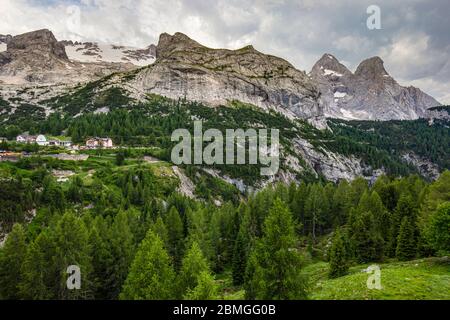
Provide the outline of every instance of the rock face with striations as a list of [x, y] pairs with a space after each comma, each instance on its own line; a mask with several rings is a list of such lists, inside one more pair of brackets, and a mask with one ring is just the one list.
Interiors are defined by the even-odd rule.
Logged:
[[378, 120], [405, 119], [415, 119], [426, 116], [428, 108], [441, 105], [437, 101], [417, 88], [400, 86], [386, 71], [382, 59], [378, 57], [369, 58], [361, 62], [354, 74], [330, 54], [326, 54], [312, 67], [311, 76], [318, 85], [321, 92], [320, 103], [326, 116], [349, 119]]
[[131, 85], [147, 93], [154, 93], [173, 98], [185, 97], [190, 100], [195, 100], [214, 105], [226, 104], [229, 100], [237, 100], [255, 105], [265, 109], [276, 109], [290, 116], [295, 116], [307, 118], [323, 114], [318, 102], [319, 93], [315, 85], [304, 72], [298, 70], [285, 60], [258, 52], [251, 45], [238, 50], [212, 49], [205, 47], [180, 32], [172, 36], [164, 33], [160, 37], [156, 51], [157, 59], [155, 63], [138, 74]]
[[69, 60], [63, 42], [58, 42], [52, 32], [46, 29], [26, 33], [12, 37], [4, 37], [4, 41], [7, 42], [7, 50], [0, 53], [0, 83], [23, 85], [29, 83], [49, 84], [60, 83], [73, 83], [89, 81], [101, 77], [105, 76], [113, 72], [126, 71], [131, 68], [125, 64], [101, 63], [82, 64]]
[[64, 46], [58, 42], [50, 30], [41, 30], [27, 33], [11, 38], [7, 43], [7, 53], [9, 57], [14, 63], [10, 69], [16, 68], [18, 70], [31, 66], [34, 68], [41, 68], [47, 70], [55, 69], [56, 65], [69, 61], [64, 48]]

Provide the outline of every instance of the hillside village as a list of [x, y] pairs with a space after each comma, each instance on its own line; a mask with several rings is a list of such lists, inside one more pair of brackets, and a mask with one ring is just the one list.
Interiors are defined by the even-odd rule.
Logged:
[[[59, 137], [59, 138], [47, 136], [41, 134], [35, 135], [21, 134], [16, 137], [15, 141], [8, 141], [6, 138], [0, 137], [0, 143], [15, 143], [19, 145], [35, 145], [41, 147], [53, 147], [65, 149], [71, 153], [71, 155], [67, 155], [66, 153], [59, 153], [52, 156], [63, 160], [81, 160], [75, 155], [76, 151], [102, 149], [114, 149], [115, 147], [111, 138], [107, 137], [95, 137], [87, 139], [84, 145], [73, 144], [71, 140], [64, 137]], [[0, 144], [0, 162], [5, 161], [16, 162], [23, 156], [28, 156], [32, 155], [32, 152], [15, 152], [4, 150]]]

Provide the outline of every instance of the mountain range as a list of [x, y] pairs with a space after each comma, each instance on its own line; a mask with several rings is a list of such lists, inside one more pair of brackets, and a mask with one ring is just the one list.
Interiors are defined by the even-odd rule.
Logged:
[[[53, 114], [62, 114], [66, 126], [76, 127], [84, 116], [113, 113], [119, 110], [143, 110], [141, 117], [153, 118], [154, 97], [163, 97], [172, 101], [187, 101], [195, 104], [183, 104], [191, 118], [213, 119], [212, 125], [272, 126], [276, 123], [290, 139], [286, 141], [282, 151], [283, 164], [279, 174], [274, 180], [293, 181], [307, 173], [317, 177], [322, 176], [331, 181], [350, 180], [362, 175], [374, 176], [384, 173], [400, 174], [412, 170], [430, 178], [438, 177], [440, 171], [448, 167], [446, 148], [436, 140], [432, 146], [422, 145], [427, 139], [414, 135], [418, 129], [436, 137], [446, 137], [448, 130], [448, 108], [417, 88], [400, 86], [386, 71], [381, 58], [375, 57], [364, 60], [353, 73], [330, 54], [323, 55], [308, 73], [298, 69], [284, 59], [262, 53], [250, 46], [235, 50], [207, 48], [182, 33], [161, 34], [157, 45], [150, 45], [142, 49], [89, 42], [58, 41], [50, 30], [39, 30], [16, 36], [0, 36], [0, 122], [5, 125], [0, 135], [11, 136], [15, 133], [37, 128]], [[157, 111], [156, 116], [177, 117], [177, 108]], [[344, 121], [337, 120], [385, 120], [387, 125]], [[214, 115], [194, 103], [221, 111]], [[412, 120], [425, 118], [416, 123], [388, 122], [395, 120]], [[158, 106], [172, 106], [172, 102], [157, 100]], [[108, 134], [121, 134], [122, 130], [114, 126]], [[227, 181], [239, 185], [244, 182], [232, 179]], [[232, 112], [234, 120], [224, 115]], [[247, 122], [239, 122], [241, 117], [246, 117]], [[404, 138], [403, 144], [399, 144], [399, 136]], [[237, 108], [237, 115], [228, 107]], [[182, 125], [188, 125], [188, 116]]]
[[157, 45], [151, 45], [143, 49], [87, 42], [57, 41], [50, 30], [40, 30], [16, 36], [0, 36], [0, 84], [26, 86], [62, 84], [69, 85], [96, 80], [116, 72], [124, 72], [143, 67], [125, 86], [139, 96], [152, 93], [172, 98], [183, 97], [213, 105], [220, 105], [233, 100], [255, 105], [264, 109], [275, 109], [292, 118], [296, 117], [310, 119], [317, 117], [369, 120], [415, 119], [427, 116], [427, 108], [441, 106], [439, 102], [416, 87], [402, 87], [386, 71], [381, 58], [373, 57], [361, 62], [354, 73], [341, 63], [332, 54], [324, 54], [317, 62], [309, 73], [299, 70], [286, 60], [262, 53], [249, 46], [237, 50], [213, 49], [203, 46], [182, 33], [162, 34]]

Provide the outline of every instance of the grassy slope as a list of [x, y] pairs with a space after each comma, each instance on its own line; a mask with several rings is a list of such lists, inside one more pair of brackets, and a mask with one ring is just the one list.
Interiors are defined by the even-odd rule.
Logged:
[[366, 284], [369, 274], [360, 272], [369, 265], [359, 265], [351, 268], [348, 275], [335, 279], [328, 279], [327, 275], [328, 269], [328, 264], [324, 262], [315, 263], [308, 266], [304, 269], [305, 274], [310, 276], [311, 285], [310, 299], [328, 300], [375, 299], [398, 300], [406, 299], [415, 300], [433, 300], [442, 299], [446, 300], [450, 299], [450, 260], [431, 258], [405, 262], [396, 262], [380, 264], [381, 270], [381, 290], [369, 290]]

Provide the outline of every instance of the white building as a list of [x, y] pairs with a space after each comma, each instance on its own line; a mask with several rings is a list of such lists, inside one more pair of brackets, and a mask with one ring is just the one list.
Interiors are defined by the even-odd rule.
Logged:
[[111, 138], [91, 138], [86, 141], [86, 146], [89, 148], [112, 148], [113, 146], [113, 142]]
[[72, 146], [72, 142], [67, 140], [50, 140], [49, 143], [50, 146], [56, 146], [60, 147], [69, 148]]
[[49, 145], [49, 141], [48, 143], [47, 138], [43, 135], [38, 135], [35, 140], [36, 143], [40, 146], [47, 146]]

